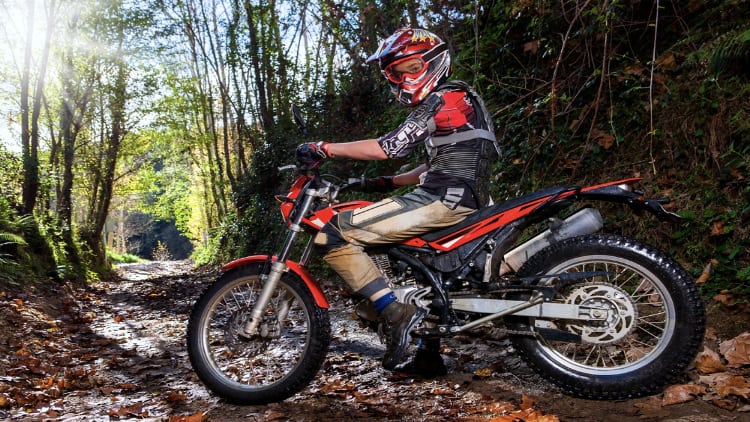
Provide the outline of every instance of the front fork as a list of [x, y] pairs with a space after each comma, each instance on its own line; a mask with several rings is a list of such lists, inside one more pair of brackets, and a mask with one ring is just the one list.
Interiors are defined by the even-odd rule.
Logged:
[[[271, 264], [271, 270], [267, 276], [257, 300], [250, 313], [250, 317], [243, 330], [245, 336], [250, 337], [258, 333], [258, 328], [262, 321], [268, 305], [282, 275], [287, 270], [287, 266], [281, 261], [276, 261]], [[264, 334], [262, 329], [260, 334]]]
[[[259, 333], [259, 328], [267, 311], [269, 303], [274, 293], [283, 274], [289, 269], [285, 263], [297, 238], [299, 233], [303, 231], [300, 225], [303, 216], [306, 215], [312, 204], [315, 197], [318, 192], [310, 188], [305, 194], [303, 202], [289, 227], [289, 231], [282, 246], [281, 250], [275, 261], [272, 262], [268, 275], [261, 275], [261, 278], [265, 277], [262, 288], [254, 305], [249, 315], [249, 319], [243, 327], [243, 334], [249, 337]], [[285, 298], [276, 311], [277, 315], [277, 323], [285, 319], [289, 311], [292, 298]], [[311, 248], [311, 244], [309, 244], [304, 255], [305, 259], [310, 253], [306, 251]], [[261, 329], [260, 332], [263, 336], [265, 330]]]

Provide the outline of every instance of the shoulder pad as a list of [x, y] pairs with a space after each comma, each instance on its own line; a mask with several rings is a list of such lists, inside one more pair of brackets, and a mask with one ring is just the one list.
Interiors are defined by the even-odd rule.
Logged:
[[437, 87], [436, 91], [454, 91], [458, 90], [463, 91], [470, 91], [471, 88], [466, 82], [458, 80], [454, 80], [452, 81], [448, 81], [442, 84]]

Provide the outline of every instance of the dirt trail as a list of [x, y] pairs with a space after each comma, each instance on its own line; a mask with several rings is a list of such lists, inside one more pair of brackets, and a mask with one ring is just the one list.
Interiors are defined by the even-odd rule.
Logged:
[[187, 261], [122, 265], [118, 277], [83, 288], [68, 286], [60, 292], [0, 291], [0, 301], [7, 304], [0, 313], [0, 414], [0, 420], [56, 420], [75, 421], [126, 420], [216, 421], [233, 420], [451, 420], [474, 421], [488, 420], [635, 421], [750, 421], [750, 413], [726, 410], [699, 399], [662, 408], [659, 396], [620, 402], [598, 402], [569, 398], [536, 376], [519, 359], [503, 335], [484, 337], [461, 336], [446, 342], [443, 349], [450, 375], [429, 381], [395, 375], [379, 367], [383, 349], [376, 336], [363, 329], [351, 318], [351, 301], [337, 287], [326, 288], [332, 303], [333, 342], [324, 368], [310, 387], [284, 402], [265, 406], [231, 406], [210, 395], [190, 369], [184, 342], [188, 313], [194, 300], [216, 273], [195, 271]]

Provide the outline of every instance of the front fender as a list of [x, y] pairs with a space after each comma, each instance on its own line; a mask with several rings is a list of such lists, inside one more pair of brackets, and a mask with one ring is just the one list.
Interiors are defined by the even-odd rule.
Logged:
[[[291, 271], [301, 278], [312, 294], [317, 306], [329, 310], [330, 306], [320, 286], [315, 279], [306, 268], [297, 263], [288, 259], [285, 263], [290, 271]], [[222, 271], [227, 271], [240, 266], [250, 264], [263, 264], [268, 260], [268, 255], [255, 255], [237, 259], [228, 263], [221, 267]], [[276, 260], [275, 255], [272, 260]]]

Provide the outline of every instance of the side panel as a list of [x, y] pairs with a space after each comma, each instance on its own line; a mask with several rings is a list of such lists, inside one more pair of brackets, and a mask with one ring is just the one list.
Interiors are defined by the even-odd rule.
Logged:
[[[320, 286], [311, 274], [304, 267], [293, 261], [287, 260], [286, 264], [288, 268], [302, 279], [311, 292], [317, 305], [322, 308], [329, 309], [330, 306]], [[240, 258], [230, 262], [220, 268], [225, 271], [247, 264], [260, 263], [264, 263], [268, 257], [267, 255], [256, 255]], [[276, 257], [271, 258], [275, 261]]]
[[346, 202], [324, 208], [314, 213], [308, 218], [303, 218], [303, 222], [318, 230], [319, 230], [335, 215], [343, 211], [353, 209], [361, 208], [372, 204], [372, 202], [361, 200], [356, 201]]
[[[467, 243], [483, 235], [513, 222], [529, 214], [534, 211], [552, 197], [551, 195], [532, 200], [490, 216], [469, 226], [463, 228], [434, 241], [426, 242], [418, 238], [412, 239], [403, 243], [410, 246], [421, 247], [428, 243], [431, 248], [440, 251], [447, 252]], [[632, 178], [600, 184], [579, 189], [572, 189], [559, 195], [558, 199], [564, 199], [576, 195], [580, 192], [596, 191], [596, 190], [625, 184], [630, 185], [640, 182], [641, 178]]]

